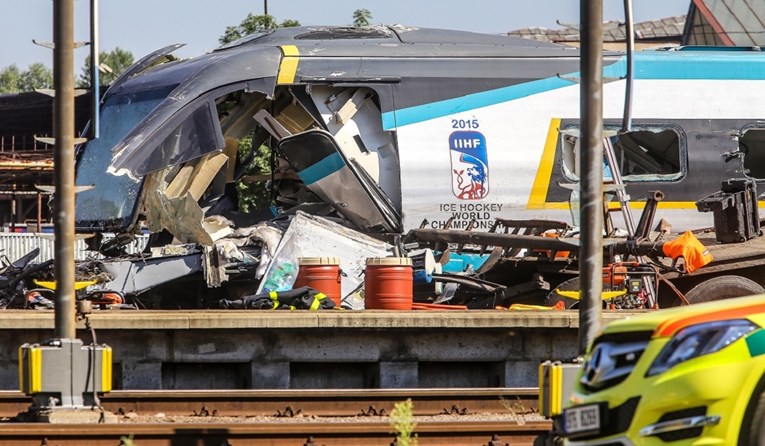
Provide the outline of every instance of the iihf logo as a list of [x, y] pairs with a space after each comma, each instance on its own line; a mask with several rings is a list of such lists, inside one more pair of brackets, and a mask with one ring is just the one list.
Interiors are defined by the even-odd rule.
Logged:
[[449, 137], [452, 173], [452, 189], [455, 196], [460, 199], [465, 200], [481, 199], [487, 197], [489, 190], [489, 172], [485, 138], [482, 133], [474, 131], [455, 131]]

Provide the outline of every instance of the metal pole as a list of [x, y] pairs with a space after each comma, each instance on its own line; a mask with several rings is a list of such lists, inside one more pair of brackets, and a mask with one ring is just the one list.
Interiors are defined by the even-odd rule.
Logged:
[[37, 232], [40, 233], [42, 232], [42, 194], [39, 192], [36, 193], [37, 203]]
[[581, 65], [582, 81], [580, 89], [581, 141], [582, 152], [581, 157], [581, 206], [580, 210], [581, 232], [581, 245], [579, 261], [580, 269], [580, 283], [582, 294], [579, 311], [579, 353], [584, 354], [588, 346], [594, 338], [601, 324], [601, 309], [603, 252], [602, 245], [603, 219], [603, 178], [602, 71], [602, 0], [580, 0], [581, 30]]
[[100, 91], [99, 52], [98, 36], [99, 30], [98, 13], [98, 0], [91, 0], [90, 5], [90, 48], [91, 64], [90, 68], [91, 88], [91, 125], [90, 134], [91, 138], [96, 139], [99, 137], [99, 130], [100, 126], [99, 117]]
[[634, 32], [632, 12], [632, 4], [631, 0], [624, 0], [625, 18], [626, 52], [627, 62], [625, 96], [622, 132], [627, 132], [631, 131], [632, 117], [631, 113], [632, 107], [633, 73], [634, 62], [633, 58], [634, 52]]
[[[15, 231], [17, 220], [16, 199], [16, 195], [12, 193], [11, 196], [11, 223], [10, 227], [12, 232], [16, 232]], [[15, 189], [15, 184], [14, 187]]]
[[268, 15], [268, 0], [264, 0], [264, 15]]
[[54, 86], [55, 90], [53, 127], [55, 140], [54, 161], [54, 180], [55, 192], [53, 201], [55, 238], [54, 245], [54, 275], [56, 279], [55, 316], [55, 338], [74, 339], [76, 334], [75, 325], [74, 286], [74, 94], [73, 58], [74, 48], [74, 9], [73, 0], [55, 0], [53, 4], [54, 68]]

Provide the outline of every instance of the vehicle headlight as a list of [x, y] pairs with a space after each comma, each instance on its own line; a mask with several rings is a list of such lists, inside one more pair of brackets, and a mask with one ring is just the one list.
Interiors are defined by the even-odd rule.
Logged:
[[679, 331], [662, 350], [650, 367], [646, 376], [651, 376], [661, 373], [678, 364], [697, 357], [719, 351], [753, 330], [760, 328], [749, 320], [737, 320], [717, 321], [690, 326]]

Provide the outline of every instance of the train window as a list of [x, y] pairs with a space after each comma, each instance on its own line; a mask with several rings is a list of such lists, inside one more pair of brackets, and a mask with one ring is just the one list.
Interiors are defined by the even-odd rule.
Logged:
[[[669, 182], [679, 180], [684, 174], [685, 144], [680, 131], [673, 126], [659, 126], [655, 125], [635, 126], [630, 132], [615, 132], [616, 128], [605, 125], [604, 131], [615, 135], [609, 137], [624, 182]], [[563, 174], [569, 181], [579, 181], [579, 158], [581, 154], [578, 127], [573, 125], [563, 129], [561, 133], [561, 155]], [[611, 166], [607, 165], [604, 158], [604, 179], [609, 180]]]
[[747, 176], [759, 179], [765, 179], [765, 128], [753, 128], [744, 132], [739, 139], [739, 151], [743, 164], [744, 172]]

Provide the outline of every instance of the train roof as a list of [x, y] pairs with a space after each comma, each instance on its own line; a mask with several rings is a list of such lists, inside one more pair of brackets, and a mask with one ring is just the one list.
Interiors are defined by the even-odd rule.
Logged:
[[246, 48], [255, 45], [268, 45], [272, 46], [293, 45], [300, 47], [337, 48], [355, 48], [356, 53], [359, 47], [376, 48], [382, 51], [388, 49], [397, 52], [407, 49], [417, 49], [425, 54], [435, 46], [445, 46], [455, 48], [465, 46], [473, 50], [483, 47], [489, 48], [494, 47], [506, 52], [514, 49], [516, 56], [533, 55], [540, 51], [564, 51], [569, 54], [578, 52], [577, 48], [548, 42], [543, 42], [498, 34], [489, 34], [445, 29], [410, 27], [402, 25], [393, 25], [387, 26], [380, 25], [364, 27], [330, 26], [308, 26], [280, 28], [250, 35], [226, 45], [215, 51], [224, 51], [234, 48]]

